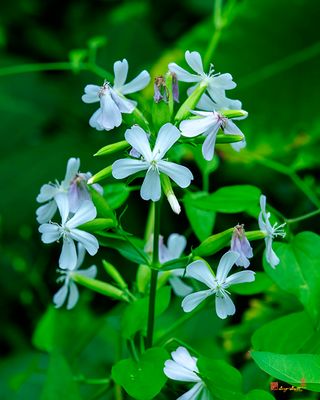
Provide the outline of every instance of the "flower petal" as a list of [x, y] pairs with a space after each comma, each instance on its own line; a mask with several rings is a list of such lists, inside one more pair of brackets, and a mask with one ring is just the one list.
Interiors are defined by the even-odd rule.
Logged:
[[137, 126], [133, 126], [132, 128], [126, 130], [125, 134], [125, 138], [128, 143], [139, 153], [144, 157], [144, 159], [150, 162], [152, 159], [152, 154], [148, 137], [146, 133], [141, 127]]
[[61, 237], [61, 233], [60, 228], [57, 224], [46, 223], [39, 226], [39, 232], [42, 233], [41, 239], [43, 243], [52, 243], [56, 241]]
[[193, 176], [190, 170], [186, 167], [176, 164], [176, 163], [160, 160], [157, 164], [160, 172], [161, 172], [169, 176], [176, 184], [182, 188], [185, 188], [189, 186], [193, 177]]
[[68, 286], [65, 280], [65, 282], [61, 288], [57, 291], [53, 297], [53, 302], [56, 308], [60, 308], [64, 303], [66, 299], [68, 292]]
[[211, 290], [203, 290], [205, 291], [200, 291], [189, 295], [184, 298], [181, 305], [185, 313], [186, 312], [190, 312], [193, 310], [203, 301], [209, 296], [213, 294]]
[[176, 350], [171, 353], [171, 356], [174, 361], [185, 368], [186, 368], [192, 371], [199, 372], [196, 364], [197, 360], [196, 358], [191, 356], [189, 352], [185, 347], [181, 346], [179, 346]]
[[93, 203], [93, 202], [88, 200], [83, 202], [74, 215], [66, 224], [66, 226], [70, 229], [76, 228], [77, 227], [96, 218], [97, 212], [97, 211]]
[[38, 223], [42, 224], [47, 222], [50, 221], [56, 212], [57, 210], [57, 205], [55, 201], [53, 199], [46, 204], [39, 207], [36, 211], [37, 219]]
[[104, 127], [100, 124], [99, 120], [100, 122], [102, 111], [100, 107], [99, 109], [95, 111], [93, 115], [91, 117], [89, 121], [89, 125], [93, 128], [97, 129], [99, 131], [104, 130]]
[[213, 274], [210, 270], [208, 266], [204, 261], [200, 260], [196, 260], [187, 266], [186, 270], [186, 274], [185, 276], [189, 278], [190, 277], [195, 279], [203, 283], [212, 289], [216, 287], [216, 282], [215, 278]]
[[73, 308], [76, 304], [78, 301], [79, 297], [79, 293], [78, 289], [76, 285], [73, 281], [70, 281], [69, 286], [69, 295], [66, 309], [69, 310]]
[[161, 195], [161, 185], [159, 173], [154, 169], [149, 169], [144, 179], [140, 192], [142, 199], [147, 200], [157, 201], [160, 199]]
[[176, 234], [178, 233], [172, 233], [168, 238], [167, 245], [170, 255], [172, 258], [171, 259], [179, 258], [185, 249], [185, 248], [187, 244], [186, 238], [182, 235]]
[[201, 57], [199, 53], [195, 51], [191, 52], [187, 50], [185, 53], [185, 58], [189, 66], [199, 75], [204, 74], [203, 66]]
[[237, 284], [242, 283], [253, 282], [255, 279], [255, 272], [248, 270], [246, 271], [241, 271], [231, 275], [225, 280], [225, 283], [229, 285]]
[[230, 144], [233, 149], [238, 152], [243, 148], [247, 147], [246, 146], [246, 141], [244, 138], [242, 141], [233, 143]]
[[229, 119], [228, 118], [226, 125], [223, 130], [224, 130], [224, 133], [227, 134], [237, 135], [244, 136], [241, 130]]
[[168, 66], [169, 70], [177, 76], [178, 81], [187, 82], [200, 82], [202, 79], [203, 78], [197, 75], [193, 74], [192, 74], [179, 66], [175, 63], [170, 63]]
[[100, 86], [89, 84], [90, 85], [86, 85], [84, 89], [85, 93], [82, 97], [82, 101], [86, 103], [91, 103], [98, 102], [99, 100], [99, 96]]
[[221, 283], [225, 282], [229, 272], [239, 257], [239, 253], [231, 251], [229, 251], [223, 255], [220, 261], [217, 269], [216, 278], [217, 279], [219, 283]]
[[149, 73], [145, 70], [138, 75], [138, 76], [128, 83], [124, 85], [121, 89], [121, 92], [123, 95], [133, 93], [139, 91], [143, 89], [148, 85], [150, 81], [150, 77]]
[[55, 200], [57, 204], [60, 213], [61, 219], [61, 223], [63, 226], [66, 222], [69, 214], [69, 204], [68, 197], [67, 193], [61, 193], [63, 192], [59, 193], [55, 196]]
[[182, 279], [176, 276], [172, 276], [169, 278], [169, 282], [176, 296], [180, 297], [184, 297], [188, 295], [193, 292], [193, 288], [185, 283]]
[[204, 396], [199, 397], [204, 388], [204, 384], [201, 380], [201, 382], [196, 383], [192, 388], [181, 396], [176, 399], [178, 400], [206, 400], [202, 397]]
[[62, 249], [59, 260], [59, 267], [62, 269], [67, 269], [72, 270], [76, 267], [77, 261], [77, 257], [76, 248], [73, 240], [69, 237], [65, 237], [64, 236]]
[[279, 258], [274, 251], [272, 247], [272, 239], [271, 237], [267, 237], [265, 238], [266, 248], [266, 256], [267, 262], [272, 266], [270, 267], [274, 268], [280, 263], [280, 259]]
[[94, 265], [93, 265], [87, 269], [77, 271], [76, 273], [79, 275], [80, 275], [93, 279], [96, 277], [97, 273], [97, 267]]
[[78, 158], [71, 158], [68, 160], [65, 178], [63, 182], [62, 183], [63, 186], [67, 188], [69, 187], [71, 182], [76, 176], [79, 171], [80, 165], [80, 159]]
[[199, 135], [203, 133], [209, 129], [214, 128], [217, 130], [219, 129], [220, 125], [217, 120], [217, 119], [212, 112], [206, 117], [187, 120], [182, 121], [180, 124], [179, 128], [181, 131], [181, 135], [187, 137], [194, 137]]
[[156, 160], [159, 160], [163, 158], [163, 157], [166, 153], [180, 137], [180, 131], [175, 126], [170, 123], [167, 123], [163, 125], [159, 131], [154, 148], [152, 152], [153, 156]]
[[233, 78], [231, 74], [227, 73], [225, 73], [213, 77], [212, 84], [209, 84], [216, 88], [226, 90], [234, 89], [237, 86], [235, 82], [233, 82]]
[[100, 97], [101, 112], [100, 116], [97, 120], [98, 124], [99, 124], [106, 130], [110, 130], [121, 125], [122, 120], [122, 116], [120, 111], [117, 105], [113, 99], [112, 99], [110, 91], [108, 90]]
[[[196, 107], [201, 110], [208, 111], [208, 112], [212, 111], [217, 110], [216, 105], [216, 104], [208, 95], [204, 93], [201, 97]], [[189, 94], [188, 92], [189, 96], [191, 93]]]
[[208, 133], [202, 146], [202, 154], [205, 160], [210, 161], [212, 160], [214, 155], [215, 145], [217, 133], [219, 129], [219, 124], [215, 124], [217, 125], [212, 130], [210, 129], [209, 133]]
[[59, 188], [55, 185], [50, 184], [46, 184], [42, 186], [40, 190], [40, 194], [37, 196], [36, 201], [40, 203], [46, 202], [53, 199], [55, 195], [59, 192]]
[[86, 250], [84, 246], [80, 243], [78, 243], [77, 246], [77, 263], [75, 269], [78, 269], [82, 264], [84, 260]]
[[121, 60], [123, 61], [116, 61], [114, 64], [114, 88], [118, 89], [122, 87], [124, 84], [127, 78], [128, 70], [128, 63], [126, 59]]
[[116, 93], [113, 89], [110, 89], [112, 97], [118, 107], [120, 112], [129, 114], [133, 112], [136, 107], [137, 104], [138, 103], [132, 100], [129, 100], [124, 97], [120, 94]]
[[118, 179], [122, 179], [141, 171], [146, 170], [149, 168], [149, 163], [145, 161], [133, 159], [125, 158], [127, 159], [122, 159], [115, 161], [112, 165], [112, 174], [114, 178]]
[[79, 229], [72, 229], [70, 232], [70, 237], [71, 237], [79, 242], [84, 246], [88, 253], [92, 256], [96, 254], [98, 250], [99, 246], [98, 239], [97, 241], [96, 237], [89, 233], [81, 230]]
[[197, 374], [187, 367], [185, 367], [181, 364], [171, 360], [167, 360], [165, 363], [164, 371], [165, 375], [171, 379], [184, 382], [198, 382], [200, 379]]
[[216, 308], [216, 312], [219, 318], [224, 319], [228, 316], [234, 314], [236, 310], [234, 304], [231, 299], [226, 293], [223, 297], [220, 297], [216, 296], [215, 304]]

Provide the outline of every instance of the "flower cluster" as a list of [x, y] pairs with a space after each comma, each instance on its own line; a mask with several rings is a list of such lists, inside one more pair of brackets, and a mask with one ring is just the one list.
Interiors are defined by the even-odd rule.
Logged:
[[[92, 176], [91, 173], [79, 173], [80, 159], [72, 158], [68, 161], [66, 174], [64, 179], [60, 184], [59, 182], [46, 184], [42, 186], [36, 201], [46, 204], [39, 207], [36, 212], [38, 222], [40, 223], [39, 230], [43, 242], [48, 244], [62, 240], [62, 248], [59, 260], [59, 270], [62, 275], [58, 280], [64, 280], [64, 285], [54, 297], [54, 302], [56, 306], [60, 306], [64, 303], [69, 292], [69, 298], [67, 308], [72, 308], [76, 303], [78, 296], [78, 292], [75, 284], [72, 280], [72, 274], [81, 266], [86, 251], [92, 256], [96, 254], [99, 247], [99, 243], [95, 236], [81, 229], [81, 225], [91, 221], [96, 218], [97, 212], [95, 207], [91, 199], [90, 191], [87, 185], [88, 179]], [[58, 210], [62, 221], [58, 223], [51, 220]], [[100, 185], [93, 185], [93, 189], [102, 194], [103, 189]], [[95, 275], [91, 267], [89, 274], [91, 276]], [[78, 243], [77, 248], [75, 243]]]

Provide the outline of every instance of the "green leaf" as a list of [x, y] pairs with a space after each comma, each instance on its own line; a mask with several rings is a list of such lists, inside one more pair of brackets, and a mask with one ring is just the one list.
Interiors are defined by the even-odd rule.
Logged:
[[279, 318], [264, 325], [257, 330], [252, 337], [252, 344], [255, 351], [264, 351], [285, 354], [289, 354], [301, 352], [313, 352], [316, 346], [320, 344], [320, 340], [317, 333], [314, 329], [310, 316], [305, 312], [298, 312]]
[[131, 189], [130, 187], [123, 183], [115, 183], [113, 184], [109, 184], [104, 187], [104, 196], [106, 199], [109, 205], [112, 209], [116, 209], [123, 205], [129, 196]]
[[97, 218], [80, 226], [77, 228], [89, 232], [93, 233], [99, 231], [100, 231], [111, 228], [116, 226], [115, 222], [113, 219], [107, 218]]
[[256, 272], [255, 276], [255, 280], [252, 282], [246, 283], [242, 283], [234, 285], [229, 288], [230, 292], [235, 293], [242, 295], [250, 295], [262, 293], [268, 290], [273, 283], [266, 273], [262, 272]]
[[251, 354], [254, 360], [260, 368], [273, 377], [295, 386], [300, 386], [302, 382], [305, 383], [305, 388], [313, 391], [320, 392], [320, 355], [304, 354], [280, 354], [268, 352], [261, 352], [253, 351]]
[[122, 360], [113, 366], [112, 371], [112, 377], [115, 381], [115, 382], [123, 387], [129, 395], [138, 400], [147, 400], [152, 399], [159, 393], [166, 382], [167, 379], [163, 371], [165, 361], [170, 358], [168, 354], [163, 348], [156, 348], [156, 347], [148, 350], [142, 354], [138, 362], [131, 359]]
[[118, 251], [122, 256], [135, 263], [139, 264], [143, 264], [150, 265], [150, 259], [144, 251], [144, 241], [138, 238], [133, 236], [129, 236], [126, 238], [120, 235], [114, 234], [108, 234], [108, 232], [99, 232], [99, 234], [97, 235], [100, 245], [112, 248]]
[[242, 385], [242, 378], [240, 372], [226, 362], [221, 360], [214, 360], [204, 357], [199, 357], [197, 364], [199, 371], [209, 390], [216, 400], [232, 400], [236, 399], [243, 400]]
[[235, 186], [229, 186], [220, 188], [214, 193], [192, 201], [195, 206], [204, 210], [225, 213], [233, 213], [246, 212], [253, 216], [257, 216], [259, 212], [259, 199], [262, 192], [257, 187], [248, 185], [237, 185]]
[[[147, 323], [149, 298], [145, 297], [137, 300], [129, 305], [127, 307], [123, 315], [122, 324], [122, 334], [125, 338], [129, 339], [137, 332], [145, 328]], [[162, 314], [168, 307], [170, 302], [171, 294], [171, 288], [168, 286], [164, 286], [157, 290], [156, 298], [155, 315], [158, 316]]]
[[280, 264], [274, 269], [269, 266], [264, 258], [264, 266], [265, 270], [275, 283], [284, 290], [296, 296], [304, 306], [307, 311], [313, 320], [319, 322], [320, 314], [320, 270], [319, 266], [320, 252], [320, 236], [312, 232], [302, 232], [295, 236], [290, 244], [284, 243], [274, 243], [274, 249], [280, 260]]
[[[207, 197], [207, 194], [203, 192], [196, 193], [187, 193], [184, 197], [184, 202], [186, 213], [192, 228], [193, 228], [194, 232], [200, 241], [202, 241], [211, 235], [215, 220], [215, 213], [211, 211], [204, 210], [197, 207], [197, 200]], [[201, 221], [201, 223], [198, 222]]]
[[245, 395], [244, 400], [273, 400], [275, 399], [271, 394], [266, 391], [258, 389], [253, 389], [255, 390], [252, 390], [248, 393]]
[[186, 267], [191, 261], [190, 257], [182, 257], [177, 259], [176, 259], [165, 262], [161, 267], [161, 271], [168, 271], [181, 268], [186, 268]]
[[114, 220], [115, 220], [115, 216], [111, 208], [107, 202], [105, 198], [96, 191], [93, 189], [90, 190], [91, 194], [92, 200], [97, 210], [97, 217], [100, 218], [110, 218]]
[[58, 353], [52, 353], [50, 358], [46, 381], [43, 390], [40, 400], [55, 400], [59, 399], [70, 400], [81, 400], [78, 387], [73, 377], [72, 373], [68, 364], [62, 355]]

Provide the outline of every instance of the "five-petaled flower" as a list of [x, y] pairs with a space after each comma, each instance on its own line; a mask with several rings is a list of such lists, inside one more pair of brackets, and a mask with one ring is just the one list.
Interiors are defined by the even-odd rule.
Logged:
[[122, 113], [126, 113], [129, 114], [133, 112], [137, 104], [135, 101], [127, 99], [124, 95], [133, 93], [143, 89], [147, 86], [150, 80], [150, 76], [148, 72], [144, 70], [135, 78], [130, 82], [125, 84], [128, 72], [128, 63], [126, 59], [114, 63], [114, 83], [113, 87], [109, 82], [104, 82], [103, 86], [99, 86], [90, 84], [85, 87], [85, 93], [82, 97], [82, 100], [86, 103], [100, 102], [100, 107], [92, 116], [89, 121], [90, 126], [99, 130], [110, 130], [121, 125], [122, 121]]
[[198, 399], [205, 400], [211, 400], [212, 397], [208, 389], [203, 381], [199, 375], [199, 370], [197, 366], [197, 358], [190, 355], [187, 349], [181, 346], [171, 353], [172, 360], [170, 359], [165, 362], [164, 372], [167, 377], [173, 380], [184, 382], [190, 382], [195, 384], [192, 388], [177, 399], [178, 400], [194, 400]]
[[286, 224], [284, 223], [280, 225], [277, 223], [271, 226], [270, 220], [270, 216], [271, 216], [270, 212], [266, 212], [266, 196], [261, 194], [260, 200], [261, 212], [260, 212], [258, 221], [260, 230], [265, 232], [266, 236], [265, 238], [266, 250], [266, 259], [273, 269], [278, 265], [280, 261], [278, 257], [275, 253], [272, 247], [272, 243], [274, 238], [278, 236], [284, 238], [286, 234], [283, 228]]
[[237, 266], [241, 266], [247, 269], [250, 264], [249, 258], [253, 258], [253, 253], [252, 248], [245, 234], [244, 225], [242, 224], [238, 224], [238, 225], [234, 227], [233, 233], [231, 241], [231, 250], [236, 252], [239, 253], [239, 257], [235, 263]]
[[180, 137], [180, 131], [169, 122], [160, 128], [153, 150], [151, 149], [147, 134], [140, 126], [134, 126], [126, 131], [125, 138], [130, 145], [141, 155], [141, 159], [134, 159], [126, 158], [115, 161], [112, 166], [112, 176], [117, 179], [122, 179], [141, 171], [147, 171], [140, 192], [142, 199], [147, 200], [158, 201], [161, 196], [161, 185], [160, 174], [162, 173], [168, 176], [179, 186], [184, 189], [189, 186], [193, 177], [189, 169], [185, 167], [172, 162], [167, 161], [163, 159], [167, 152]]
[[205, 73], [204, 70], [201, 57], [199, 53], [195, 51], [191, 52], [186, 50], [185, 57], [186, 61], [190, 67], [196, 74], [191, 73], [182, 68], [175, 63], [170, 63], [168, 67], [170, 71], [176, 74], [178, 80], [184, 82], [190, 82], [197, 83], [204, 82], [207, 86], [207, 90], [214, 101], [217, 103], [225, 101], [225, 90], [234, 89], [236, 86], [235, 82], [233, 82], [231, 74], [227, 73], [221, 74], [214, 74], [214, 69], [212, 63], [210, 67], [209, 73]]
[[52, 243], [59, 240], [62, 236], [63, 240], [63, 244], [61, 254], [59, 260], [59, 268], [73, 270], [77, 264], [77, 254], [74, 241], [80, 242], [83, 245], [90, 255], [94, 255], [97, 253], [99, 246], [97, 239], [92, 234], [76, 228], [81, 225], [92, 220], [96, 217], [97, 212], [95, 207], [91, 201], [84, 201], [74, 215], [70, 217], [70, 211], [68, 199], [64, 194], [59, 194], [55, 197], [61, 217], [61, 224], [53, 223], [51, 222], [40, 225], [39, 231], [42, 235], [41, 239], [45, 243]]
[[193, 278], [205, 284], [209, 289], [193, 293], [184, 298], [182, 303], [182, 307], [185, 312], [190, 312], [209, 296], [215, 295], [215, 302], [216, 312], [219, 318], [224, 319], [228, 316], [235, 314], [235, 307], [229, 295], [227, 288], [231, 285], [247, 282], [252, 282], [255, 278], [255, 272], [248, 270], [235, 273], [229, 276], [228, 275], [233, 265], [237, 262], [239, 255], [237, 252], [229, 251], [222, 256], [218, 266], [216, 275], [214, 275], [207, 263], [202, 260], [197, 260], [188, 265], [186, 271], [186, 277]]
[[76, 266], [73, 270], [57, 270], [61, 275], [57, 280], [57, 282], [63, 282], [62, 286], [55, 294], [53, 298], [54, 303], [56, 308], [61, 308], [67, 300], [67, 304], [66, 308], [69, 310], [73, 308], [76, 304], [78, 300], [79, 296], [78, 288], [76, 284], [73, 280], [73, 276], [76, 274], [84, 276], [90, 278], [94, 279], [97, 273], [97, 269], [95, 265], [93, 265], [87, 269], [79, 270], [79, 269], [83, 262], [85, 254], [85, 248], [78, 242], [78, 254]]

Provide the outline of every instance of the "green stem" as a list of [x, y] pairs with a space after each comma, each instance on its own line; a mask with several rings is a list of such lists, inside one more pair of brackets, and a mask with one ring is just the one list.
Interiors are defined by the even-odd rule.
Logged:
[[204, 172], [202, 176], [203, 182], [203, 191], [208, 193], [209, 191], [209, 180], [210, 174], [208, 172]]
[[132, 357], [137, 363], [139, 360], [139, 356], [136, 349], [135, 344], [133, 340], [134, 339], [129, 339], [128, 342], [130, 347], [129, 348], [130, 351], [132, 355]]
[[154, 203], [154, 224], [153, 247], [153, 254], [151, 275], [150, 288], [149, 299], [148, 320], [147, 333], [146, 344], [146, 348], [152, 347], [154, 326], [155, 308], [156, 297], [157, 281], [158, 275], [159, 253], [159, 243], [160, 221], [160, 201]]
[[320, 214], [320, 209], [314, 211], [303, 215], [295, 218], [290, 219], [286, 219], [286, 223], [289, 224], [295, 223], [298, 222], [305, 220], [309, 218], [311, 218], [319, 214]]
[[108, 378], [86, 378], [83, 376], [75, 376], [74, 379], [76, 381], [82, 383], [96, 385], [109, 385], [111, 380]]

